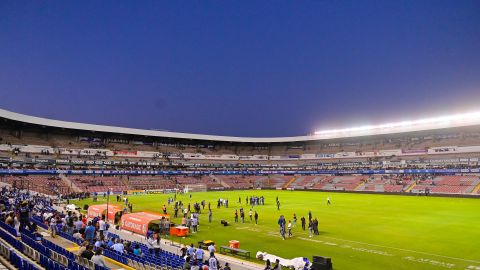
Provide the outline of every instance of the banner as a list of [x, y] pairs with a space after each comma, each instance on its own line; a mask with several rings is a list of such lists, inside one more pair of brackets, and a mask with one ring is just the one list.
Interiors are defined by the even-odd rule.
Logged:
[[130, 231], [137, 234], [146, 235], [148, 230], [149, 224], [154, 221], [158, 221], [164, 218], [170, 219], [169, 215], [158, 214], [143, 212], [138, 212], [136, 213], [128, 214], [124, 214], [121, 219], [121, 229]]

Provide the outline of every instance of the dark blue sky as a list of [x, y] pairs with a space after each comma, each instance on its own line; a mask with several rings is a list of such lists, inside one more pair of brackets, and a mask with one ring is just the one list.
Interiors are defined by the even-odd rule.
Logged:
[[16, 1], [0, 1], [0, 107], [17, 112], [64, 120], [142, 128], [224, 135], [253, 136], [274, 136], [303, 135], [314, 130], [371, 124], [480, 109], [480, 1], [422, 1], [126, 1]]

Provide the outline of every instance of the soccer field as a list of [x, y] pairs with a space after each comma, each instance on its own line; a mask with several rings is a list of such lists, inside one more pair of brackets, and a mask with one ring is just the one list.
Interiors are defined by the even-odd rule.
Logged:
[[[188, 195], [177, 195], [177, 200], [183, 201], [185, 205], [205, 200], [211, 203], [213, 214], [213, 222], [208, 224], [208, 211], [203, 211], [200, 217], [199, 232], [182, 239], [173, 236], [173, 240], [187, 244], [207, 239], [212, 240], [218, 245], [228, 245], [228, 241], [234, 239], [241, 242], [240, 248], [248, 250], [254, 255], [257, 251], [263, 251], [286, 258], [290, 258], [302, 256], [311, 259], [315, 255], [331, 257], [335, 269], [480, 269], [480, 199], [381, 195], [292, 191], [250, 190], [252, 191], [234, 191], [191, 193], [192, 199]], [[135, 212], [144, 210], [159, 212], [172, 194], [128, 196]], [[284, 240], [280, 237], [277, 222], [279, 215], [283, 214], [289, 221], [295, 212], [298, 218], [297, 226], [293, 230], [293, 237]], [[259, 225], [251, 223], [248, 216], [249, 206], [245, 205], [245, 196], [265, 196], [265, 205], [253, 208], [259, 213]], [[308, 210], [319, 220], [319, 234], [309, 239], [308, 232], [301, 229], [300, 219], [303, 215], [308, 220]], [[246, 223], [234, 223], [234, 211], [240, 208], [239, 197], [246, 212]], [[218, 198], [229, 199], [229, 207], [217, 209], [216, 204]], [[277, 210], [275, 200], [277, 195], [281, 203], [281, 210]], [[219, 223], [221, 219], [227, 220], [230, 226], [225, 227]], [[79, 205], [92, 204], [90, 199], [79, 202]], [[326, 199], [329, 195], [333, 204], [327, 206]], [[173, 222], [179, 224], [181, 219], [172, 218]], [[106, 202], [103, 198], [99, 198], [98, 204]], [[173, 204], [168, 211], [173, 216]], [[109, 200], [116, 204], [113, 195]]]

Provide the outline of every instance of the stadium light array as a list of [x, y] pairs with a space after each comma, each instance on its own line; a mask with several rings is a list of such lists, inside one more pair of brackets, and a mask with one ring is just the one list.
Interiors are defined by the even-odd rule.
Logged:
[[446, 128], [480, 124], [480, 112], [470, 112], [472, 113], [457, 114], [445, 116], [408, 121], [397, 122], [378, 125], [369, 125], [349, 128], [341, 129], [325, 130], [315, 131], [314, 134], [320, 137], [328, 137], [339, 136], [344, 137], [381, 134], [422, 130]]

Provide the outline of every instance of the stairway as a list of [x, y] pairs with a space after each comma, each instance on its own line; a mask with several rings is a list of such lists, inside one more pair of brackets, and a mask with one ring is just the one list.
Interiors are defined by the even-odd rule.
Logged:
[[409, 190], [411, 190], [417, 185], [415, 182], [411, 184], [404, 192], [407, 193], [411, 191]]
[[471, 194], [477, 194], [480, 189], [480, 183], [479, 184], [478, 183], [472, 191]]
[[225, 182], [214, 175], [210, 175], [210, 179], [211, 178], [215, 180], [215, 182], [219, 183], [223, 187], [227, 189], [231, 188], [232, 187]]
[[361, 189], [361, 187], [363, 187], [366, 183], [366, 181], [362, 181], [361, 183], [354, 188], [354, 191], [357, 191]]
[[297, 177], [293, 177], [285, 184], [284, 185], [282, 188], [287, 189], [294, 181], [295, 183], [296, 178]]
[[67, 186], [71, 188], [73, 192], [82, 192], [82, 190], [77, 186], [69, 179], [64, 174], [60, 174], [59, 176], [61, 179], [66, 185]]

